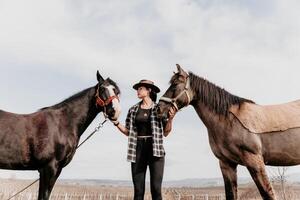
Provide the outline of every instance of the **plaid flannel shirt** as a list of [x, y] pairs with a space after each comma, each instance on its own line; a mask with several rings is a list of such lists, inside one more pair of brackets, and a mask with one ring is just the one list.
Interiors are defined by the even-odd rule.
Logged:
[[[153, 151], [153, 156], [160, 157], [164, 157], [165, 153], [163, 145], [163, 128], [165, 124], [165, 122], [164, 122], [157, 117], [157, 104], [154, 104], [151, 109], [150, 120], [151, 118], [151, 124], [153, 143], [152, 141]], [[136, 156], [137, 134], [137, 128], [135, 124], [135, 120], [138, 109], [141, 102], [139, 102], [139, 103], [131, 107], [128, 112], [126, 120], [126, 127], [129, 131], [128, 142], [128, 146], [127, 161], [132, 162], [136, 162]]]

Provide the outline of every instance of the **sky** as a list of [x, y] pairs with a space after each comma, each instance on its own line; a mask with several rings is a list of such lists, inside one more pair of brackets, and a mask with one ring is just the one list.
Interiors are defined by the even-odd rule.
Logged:
[[[152, 79], [164, 92], [167, 88], [169, 80], [176, 68], [175, 64], [179, 63], [186, 71], [191, 71], [236, 95], [254, 100], [258, 104], [277, 104], [300, 99], [300, 19], [299, 14], [300, 2], [295, 0], [226, 0], [155, 0], [151, 1], [143, 0], [106, 0], [42, 0], [0, 0], [0, 109], [16, 113], [32, 113], [43, 107], [53, 105], [84, 89], [96, 84], [96, 73], [98, 69], [104, 78], [109, 77], [118, 83], [122, 93], [121, 98], [122, 113], [119, 120], [124, 123], [128, 109], [138, 101], [132, 85], [142, 79]], [[221, 177], [218, 161], [212, 153], [208, 143], [207, 130], [191, 106], [176, 114], [172, 132], [164, 141], [166, 152], [166, 160], [164, 180], [175, 180], [195, 178], [210, 178]], [[130, 163], [126, 162], [127, 140], [109, 121], [104, 127], [77, 151], [71, 163], [64, 168], [60, 178], [131, 180]], [[37, 172], [0, 170], [0, 177], [32, 178], [38, 176]], [[100, 113], [82, 137], [87, 137], [104, 118]], [[243, 167], [238, 167], [239, 177], [249, 177], [247, 170]], [[287, 173], [300, 173], [300, 168], [290, 167]]]

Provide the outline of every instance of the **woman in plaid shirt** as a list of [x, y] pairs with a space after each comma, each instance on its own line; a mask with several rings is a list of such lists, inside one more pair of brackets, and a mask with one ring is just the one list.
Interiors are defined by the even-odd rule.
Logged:
[[134, 200], [140, 200], [144, 199], [145, 185], [145, 180], [147, 167], [149, 165], [151, 190], [152, 199], [157, 200], [162, 200], [161, 188], [164, 168], [164, 161], [165, 152], [163, 146], [163, 136], [167, 136], [170, 132], [172, 127], [172, 120], [175, 114], [175, 110], [171, 109], [169, 113], [170, 117], [168, 121], [163, 121], [157, 117], [157, 103], [156, 105], [157, 94], [160, 90], [152, 81], [146, 80], [141, 80], [132, 87], [137, 91], [137, 97], [142, 100], [130, 108], [127, 115], [125, 127], [118, 121], [113, 122], [122, 133], [128, 136], [128, 148], [127, 159], [131, 164], [132, 179], [134, 186]]

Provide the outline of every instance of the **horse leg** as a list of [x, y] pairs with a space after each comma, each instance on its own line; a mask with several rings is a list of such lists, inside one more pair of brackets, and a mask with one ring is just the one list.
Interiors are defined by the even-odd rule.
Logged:
[[221, 160], [219, 160], [219, 164], [221, 169], [224, 181], [225, 186], [226, 200], [237, 200], [237, 164], [223, 161]]
[[50, 197], [51, 192], [56, 181], [61, 172], [62, 168], [57, 166], [56, 162], [51, 162], [53, 163], [50, 163], [46, 166], [43, 168], [39, 170], [40, 175], [39, 190], [38, 200], [48, 200]]
[[244, 157], [242, 158], [244, 162], [244, 163], [251, 175], [255, 183], [258, 188], [260, 193], [264, 200], [276, 200], [275, 194], [271, 184], [266, 173], [265, 166], [262, 156], [258, 154], [254, 154], [249, 152], [245, 152], [243, 155]]

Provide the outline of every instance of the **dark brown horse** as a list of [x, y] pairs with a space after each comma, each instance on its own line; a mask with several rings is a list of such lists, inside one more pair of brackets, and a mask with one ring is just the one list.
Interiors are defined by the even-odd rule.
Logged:
[[[159, 105], [159, 113], [160, 117], [166, 117], [169, 110], [173, 105], [177, 110], [189, 105], [192, 105], [207, 128], [210, 146], [215, 156], [218, 158], [224, 181], [227, 200], [237, 200], [237, 165], [241, 165], [246, 166], [259, 190], [262, 197], [267, 200], [272, 200], [276, 199], [274, 192], [266, 174], [265, 165], [280, 166], [288, 166], [300, 164], [300, 152], [299, 148], [300, 142], [300, 128], [292, 125], [292, 128], [281, 130], [281, 127], [286, 125], [290, 121], [295, 121], [292, 118], [299, 118], [299, 101], [291, 104], [292, 106], [260, 106], [249, 100], [233, 95], [204, 79], [192, 73], [187, 73], [177, 64], [178, 73], [173, 74], [170, 82], [170, 86], [160, 100]], [[239, 114], [246, 119], [254, 122], [254, 130], [259, 130], [261, 124], [262, 130], [268, 130], [276, 122], [283, 121], [287, 121], [287, 123], [279, 124], [280, 126], [269, 132], [254, 133], [247, 128], [247, 124], [243, 124], [243, 119], [239, 119]], [[246, 114], [253, 113], [249, 108], [260, 114], [255, 114], [251, 117]], [[291, 115], [288, 117], [283, 117], [285, 112]], [[291, 110], [282, 109], [292, 107]], [[295, 113], [294, 117], [291, 117], [293, 112]], [[263, 124], [267, 122], [271, 124]], [[299, 126], [299, 119], [297, 123]]]
[[32, 114], [16, 114], [0, 110], [0, 168], [4, 169], [21, 170], [38, 170], [40, 175], [39, 190], [38, 200], [45, 200], [49, 199], [51, 191], [64, 166], [66, 166], [72, 159], [76, 150], [80, 137], [99, 112], [104, 112], [111, 119], [117, 119], [119, 114], [119, 103], [118, 96], [120, 92], [118, 87], [112, 80], [108, 79], [104, 80], [97, 70], [97, 78], [98, 82], [95, 86], [88, 88], [53, 106], [44, 108]]

